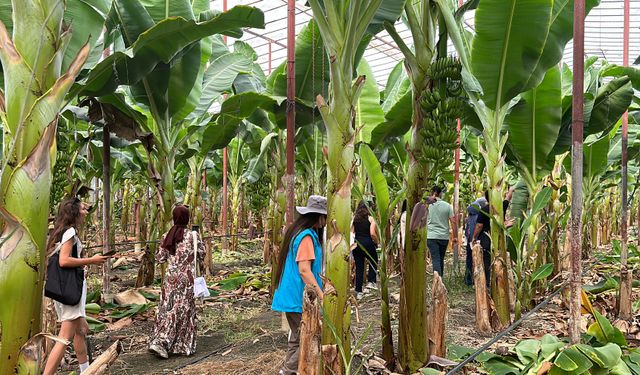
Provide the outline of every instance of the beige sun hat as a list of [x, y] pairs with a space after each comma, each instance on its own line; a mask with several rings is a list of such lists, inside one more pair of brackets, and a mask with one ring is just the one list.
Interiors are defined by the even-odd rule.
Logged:
[[306, 206], [297, 206], [296, 209], [299, 214], [303, 215], [311, 213], [317, 213], [327, 215], [327, 198], [323, 196], [317, 195], [310, 195]]

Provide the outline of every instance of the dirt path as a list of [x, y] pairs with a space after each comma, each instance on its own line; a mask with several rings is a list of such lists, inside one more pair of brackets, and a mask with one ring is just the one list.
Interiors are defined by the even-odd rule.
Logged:
[[[231, 292], [210, 299], [200, 306], [198, 318], [199, 322], [198, 353], [190, 357], [177, 356], [163, 361], [147, 352], [148, 338], [153, 329], [154, 310], [134, 316], [131, 324], [119, 330], [101, 332], [93, 335], [94, 352], [98, 353], [119, 338], [123, 345], [123, 353], [110, 370], [110, 374], [171, 374], [256, 375], [276, 374], [283, 360], [287, 344], [286, 332], [282, 331], [280, 314], [270, 310], [270, 300], [265, 292], [246, 290], [242, 292]], [[448, 290], [450, 307], [447, 328], [448, 343], [475, 349], [494, 336], [479, 335], [475, 328], [474, 289], [463, 284], [461, 275], [453, 276], [451, 271], [444, 280]], [[379, 327], [380, 317], [380, 299], [378, 291], [370, 291], [358, 302], [357, 315], [353, 314], [352, 331], [356, 339], [367, 334], [362, 347], [354, 348], [363, 358], [368, 358], [381, 350]], [[566, 311], [561, 305], [561, 300], [557, 298], [492, 348], [508, 348], [523, 337], [542, 337], [546, 332], [562, 336], [567, 332]], [[252, 246], [239, 257], [243, 260], [229, 259], [217, 262], [215, 279], [219, 280], [233, 272], [268, 273], [267, 267], [263, 266], [258, 251], [253, 251]], [[397, 345], [399, 284], [397, 275], [390, 280], [392, 326], [396, 351]], [[117, 273], [120, 280], [115, 283], [126, 290], [135, 276], [135, 266]], [[452, 265], [446, 264], [447, 271], [452, 270]], [[477, 373], [472, 368], [469, 373]]]

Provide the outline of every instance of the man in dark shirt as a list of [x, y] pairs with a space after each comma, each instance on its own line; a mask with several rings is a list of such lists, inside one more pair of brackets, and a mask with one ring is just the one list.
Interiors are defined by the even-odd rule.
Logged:
[[[472, 243], [479, 241], [483, 251], [483, 262], [487, 285], [490, 286], [491, 266], [491, 243], [490, 232], [491, 222], [489, 200], [489, 196], [488, 191], [485, 191], [485, 198], [487, 203], [481, 206], [472, 238]], [[506, 218], [506, 213], [513, 195], [514, 187], [509, 189], [503, 202], [503, 219]], [[510, 226], [509, 221], [505, 221], [505, 226]]]

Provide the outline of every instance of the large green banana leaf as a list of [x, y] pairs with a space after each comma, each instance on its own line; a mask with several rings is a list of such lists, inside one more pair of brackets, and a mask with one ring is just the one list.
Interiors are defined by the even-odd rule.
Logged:
[[554, 166], [547, 163], [548, 157], [556, 142], [561, 126], [562, 115], [561, 96], [561, 78], [559, 66], [548, 70], [542, 82], [537, 87], [522, 94], [521, 99], [513, 108], [505, 120], [508, 126], [509, 136], [508, 145], [510, 150], [517, 160], [516, 167], [535, 181], [539, 170], [549, 170]]
[[[544, 45], [542, 54], [540, 55], [533, 71], [525, 85], [525, 89], [530, 89], [536, 86], [544, 76], [546, 71], [561, 61], [566, 44], [572, 39], [573, 33], [573, 16], [574, 0], [554, 0], [551, 18], [551, 24]], [[601, 0], [585, 0], [585, 16], [589, 13], [591, 9], [599, 4]]]
[[262, 12], [254, 8], [243, 6], [237, 6], [226, 12], [218, 15], [205, 22], [199, 23], [179, 17], [167, 19], [158, 23], [140, 35], [126, 51], [114, 53], [95, 66], [82, 86], [78, 87], [72, 94], [80, 93], [84, 95], [99, 96], [112, 92], [120, 85], [132, 85], [139, 82], [155, 69], [158, 64], [169, 64], [175, 56], [192, 43], [210, 35], [218, 33], [238, 37], [240, 27], [264, 27], [264, 17]]
[[[110, 6], [110, 0], [78, 0], [76, 1], [66, 1], [66, 11], [65, 9], [64, 22], [71, 27], [71, 37], [65, 51], [65, 54], [62, 66], [62, 71], [66, 71], [72, 61], [85, 43], [89, 42], [92, 49], [96, 45], [102, 32], [102, 31]], [[85, 68], [92, 66], [92, 61], [85, 64]]]
[[373, 130], [371, 134], [371, 139], [370, 143], [372, 147], [376, 147], [390, 138], [397, 137], [401, 137], [408, 132], [411, 127], [412, 111], [412, 91], [407, 91], [389, 110], [385, 115], [385, 121], [377, 125]]
[[374, 191], [376, 199], [376, 208], [380, 217], [380, 225], [384, 225], [388, 222], [390, 195], [387, 181], [383, 173], [377, 157], [368, 145], [362, 144], [359, 149], [359, 154], [368, 176]]
[[[295, 46], [295, 56], [296, 62], [295, 67], [296, 99], [309, 107], [313, 107], [316, 95], [321, 94], [327, 95], [330, 76], [329, 70], [330, 66], [324, 49], [324, 45], [318, 28], [313, 18], [301, 31], [296, 37]], [[267, 88], [274, 96], [287, 97], [287, 92], [286, 61], [283, 61], [271, 74], [267, 80]]]
[[244, 54], [236, 52], [230, 52], [217, 58], [210, 63], [204, 74], [204, 82], [202, 88], [202, 94], [199, 101], [199, 105], [192, 114], [197, 117], [203, 115], [215, 100], [219, 98], [222, 94], [231, 90], [232, 85], [239, 74], [251, 71], [253, 63]]
[[382, 108], [385, 113], [389, 111], [393, 106], [409, 89], [410, 84], [404, 67], [404, 63], [402, 60], [394, 67], [389, 76], [385, 87]]
[[252, 92], [247, 92], [231, 96], [222, 103], [220, 113], [216, 114], [205, 128], [202, 139], [200, 153], [204, 156], [212, 150], [223, 148], [237, 135], [240, 128], [241, 123], [258, 109], [262, 109], [266, 111], [273, 112], [277, 104], [276, 100], [269, 96]]
[[[628, 126], [628, 154], [629, 160], [633, 160], [637, 157], [638, 151], [640, 148], [640, 124], [637, 124], [634, 118], [630, 115]], [[608, 156], [608, 165], [616, 165], [621, 161], [622, 153], [622, 134], [620, 129], [612, 139]]]
[[377, 82], [373, 73], [369, 65], [365, 59], [361, 59], [357, 72], [358, 75], [365, 76], [366, 80], [357, 102], [355, 119], [358, 136], [359, 141], [367, 143], [371, 142], [371, 134], [376, 125], [384, 121], [384, 113], [380, 104], [380, 95]]
[[629, 77], [633, 86], [635, 90], [640, 90], [640, 70], [636, 67], [626, 67], [613, 64], [602, 67], [601, 74], [604, 77], [616, 77], [625, 76], [625, 75]]
[[[614, 79], [599, 89], [595, 98], [589, 93], [585, 93], [584, 120], [584, 134], [585, 138], [591, 135], [601, 132], [607, 132], [613, 128], [620, 118], [630, 105], [633, 97], [633, 90], [629, 77], [623, 76]], [[568, 104], [565, 109], [562, 121], [562, 127], [551, 155], [558, 155], [568, 151], [571, 145], [571, 125], [572, 121], [571, 108], [571, 95], [562, 99]]]
[[264, 173], [266, 169], [267, 160], [266, 156], [272, 146], [279, 136], [279, 134], [275, 132], [271, 132], [262, 139], [259, 153], [248, 161], [247, 166], [241, 177], [251, 184], [257, 182]]
[[[609, 166], [609, 154], [612, 138], [615, 132], [599, 137], [594, 135], [588, 136], [583, 143], [583, 176], [586, 182], [587, 181], [595, 182], [597, 178], [602, 176], [607, 170]], [[571, 154], [563, 161], [566, 170], [571, 170]]]
[[[608, 164], [608, 154], [611, 140], [608, 135], [590, 143], [585, 143], [583, 146], [584, 159], [583, 174], [587, 178], [598, 176], [602, 174], [606, 171]], [[570, 158], [566, 159], [570, 161]]]
[[517, 95], [528, 89], [529, 82], [539, 82], [547, 69], [538, 72], [537, 65], [546, 42], [550, 25], [553, 6], [553, 0], [481, 0], [475, 14], [476, 35], [473, 40], [471, 55], [473, 75], [478, 79], [483, 91], [483, 100], [488, 107], [495, 110], [501, 108]]

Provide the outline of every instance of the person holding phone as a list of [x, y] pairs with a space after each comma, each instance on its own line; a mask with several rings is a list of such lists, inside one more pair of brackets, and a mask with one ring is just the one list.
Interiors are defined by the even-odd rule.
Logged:
[[[64, 268], [76, 268], [91, 265], [100, 265], [109, 258], [100, 254], [89, 258], [82, 258], [83, 247], [78, 236], [78, 231], [88, 213], [88, 206], [75, 197], [62, 202], [57, 213], [53, 230], [49, 237], [46, 249], [49, 257], [59, 251], [59, 267]], [[61, 326], [58, 337], [73, 344], [74, 349], [80, 368], [80, 373], [84, 372], [89, 366], [86, 342], [86, 335], [89, 329], [86, 319], [85, 304], [87, 290], [86, 279], [83, 283], [80, 301], [75, 305], [67, 305], [54, 300], [54, 307]], [[53, 375], [59, 367], [67, 345], [61, 342], [56, 342], [45, 365], [43, 375]]]
[[[149, 350], [157, 356], [166, 359], [170, 354], [191, 355], [195, 353], [197, 332], [196, 325], [196, 306], [194, 292], [194, 280], [196, 276], [195, 263], [195, 257], [197, 252], [199, 272], [204, 273], [204, 263], [205, 251], [202, 239], [197, 231], [188, 230], [190, 215], [189, 209], [182, 205], [177, 205], [173, 210], [173, 227], [164, 235], [156, 255], [157, 263], [168, 263], [163, 281], [154, 330], [150, 343]], [[194, 248], [194, 235], [195, 237], [197, 249]]]

